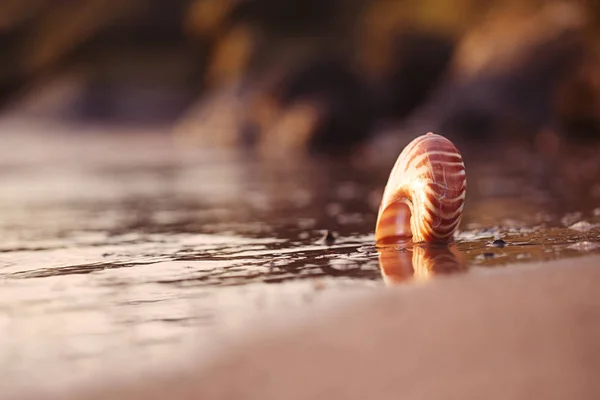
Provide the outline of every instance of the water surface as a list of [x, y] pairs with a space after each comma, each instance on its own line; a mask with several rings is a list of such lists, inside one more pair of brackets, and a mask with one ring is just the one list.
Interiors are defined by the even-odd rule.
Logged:
[[[444, 249], [416, 247], [376, 249], [373, 232], [380, 197], [391, 166], [362, 163], [358, 160], [287, 159], [270, 161], [241, 153], [177, 147], [165, 134], [99, 133], [74, 134], [56, 133], [50, 125], [44, 134], [7, 135], [0, 156], [0, 330], [0, 368], [3, 384], [30, 383], [35, 380], [61, 382], [92, 376], [100, 368], [145, 365], [176, 353], [186, 341], [208, 349], [270, 309], [285, 309], [290, 313], [306, 304], [342, 294], [383, 289], [390, 284], [409, 284], [449, 273], [478, 273], [520, 262], [560, 259], [575, 263], [578, 255], [600, 252], [600, 206], [588, 201], [565, 204], [543, 188], [526, 183], [529, 176], [491, 161], [467, 160], [469, 187], [464, 218], [454, 246]], [[323, 241], [325, 231], [334, 232], [334, 242]]]

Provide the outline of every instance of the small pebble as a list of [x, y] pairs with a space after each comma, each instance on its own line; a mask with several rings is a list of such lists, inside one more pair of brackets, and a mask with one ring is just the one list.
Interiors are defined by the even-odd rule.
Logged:
[[327, 230], [322, 240], [323, 240], [326, 245], [330, 246], [334, 244], [336, 240], [336, 238], [332, 231], [328, 230]]
[[494, 257], [494, 253], [488, 252], [487, 252], [483, 254], [484, 258], [489, 259], [489, 258], [493, 258]]
[[495, 247], [502, 248], [507, 245], [505, 241], [501, 239], [497, 239], [492, 242], [492, 245]]
[[569, 229], [585, 232], [591, 230], [593, 227], [593, 225], [586, 221], [580, 221], [578, 222], [573, 224], [569, 226]]

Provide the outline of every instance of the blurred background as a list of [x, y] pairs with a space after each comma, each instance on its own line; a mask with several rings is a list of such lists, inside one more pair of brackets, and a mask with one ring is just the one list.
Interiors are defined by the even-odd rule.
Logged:
[[[1, 0], [0, 5], [0, 111], [29, 118], [75, 123], [158, 128], [191, 146], [252, 148], [269, 155], [293, 152], [347, 153], [383, 138], [392, 141], [406, 131], [411, 137], [433, 130], [460, 142], [482, 143], [518, 141], [552, 155], [561, 141], [587, 141], [600, 139], [600, 3], [594, 0], [546, 1], [499, 0], [484, 2], [473, 0], [285, 0]], [[394, 146], [380, 146], [397, 157], [403, 138]]]

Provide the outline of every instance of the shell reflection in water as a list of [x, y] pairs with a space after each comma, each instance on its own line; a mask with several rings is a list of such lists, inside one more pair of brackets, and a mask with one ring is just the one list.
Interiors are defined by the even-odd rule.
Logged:
[[380, 267], [384, 282], [388, 285], [392, 285], [404, 282], [413, 278], [420, 280], [428, 279], [436, 275], [448, 274], [466, 271], [467, 267], [464, 257], [458, 250], [455, 245], [413, 245], [415, 246], [406, 247], [399, 249], [394, 246], [387, 246], [378, 248]]

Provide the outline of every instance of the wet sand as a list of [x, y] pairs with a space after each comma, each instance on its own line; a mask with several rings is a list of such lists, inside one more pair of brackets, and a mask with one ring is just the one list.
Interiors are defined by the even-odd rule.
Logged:
[[[372, 238], [378, 202], [390, 168], [357, 162], [292, 159], [274, 163], [240, 153], [199, 150], [177, 146], [165, 132], [104, 132], [108, 129], [2, 119], [0, 127], [5, 134], [0, 160], [0, 310], [1, 394], [32, 387], [60, 387], [94, 379], [116, 371], [117, 378], [152, 366], [179, 365], [189, 360], [190, 347], [196, 349], [195, 359], [208, 361], [246, 336], [245, 332], [266, 319], [287, 325], [287, 318], [298, 318], [313, 307], [325, 306], [343, 298], [375, 295], [386, 290], [386, 283], [396, 282], [410, 291], [425, 283], [438, 285], [436, 277], [457, 271], [456, 279], [523, 269], [529, 264], [557, 260], [565, 266], [576, 265], [583, 256], [600, 253], [600, 204], [586, 202], [565, 205], [539, 187], [521, 185], [529, 178], [514, 168], [469, 159], [469, 189], [466, 212], [450, 263], [439, 269], [438, 256], [427, 249], [390, 250], [384, 266]], [[322, 240], [325, 229], [337, 232], [337, 240], [329, 246]], [[492, 245], [500, 237], [507, 243], [503, 248]]]
[[360, 296], [345, 296], [330, 304], [308, 307], [293, 321], [282, 311], [276, 322], [270, 321], [248, 328], [234, 344], [212, 362], [202, 362], [199, 355], [191, 355], [184, 366], [164, 366], [139, 378], [113, 372], [110, 378], [97, 377], [94, 384], [56, 393], [54, 398], [101, 399], [161, 399], [165, 398], [258, 399], [323, 399], [338, 398], [353, 399], [376, 398], [518, 399], [596, 399], [600, 394], [600, 383], [596, 377], [600, 367], [600, 298], [597, 288], [600, 283], [600, 256], [590, 256], [571, 262], [563, 261], [513, 266], [504, 270], [486, 270], [464, 276], [452, 275], [421, 286], [402, 285]]

